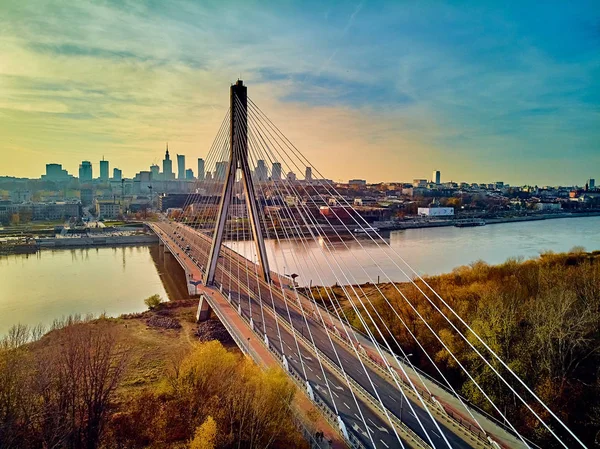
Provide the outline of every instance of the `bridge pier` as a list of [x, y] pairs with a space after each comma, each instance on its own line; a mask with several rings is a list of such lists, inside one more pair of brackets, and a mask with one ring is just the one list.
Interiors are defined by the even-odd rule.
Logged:
[[207, 301], [204, 294], [201, 294], [196, 315], [197, 322], [201, 322], [209, 320], [211, 316], [211, 310]]

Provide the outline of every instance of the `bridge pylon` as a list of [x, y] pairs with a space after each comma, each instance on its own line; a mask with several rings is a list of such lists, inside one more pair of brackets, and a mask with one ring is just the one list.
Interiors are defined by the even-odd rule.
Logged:
[[259, 213], [259, 206], [248, 161], [247, 88], [241, 79], [230, 87], [230, 158], [227, 166], [225, 180], [221, 196], [218, 214], [212, 241], [205, 277], [205, 285], [213, 284], [224, 234], [225, 225], [232, 200], [234, 187], [238, 168], [241, 172], [241, 181], [243, 185], [250, 223], [263, 279], [270, 283], [270, 273]]

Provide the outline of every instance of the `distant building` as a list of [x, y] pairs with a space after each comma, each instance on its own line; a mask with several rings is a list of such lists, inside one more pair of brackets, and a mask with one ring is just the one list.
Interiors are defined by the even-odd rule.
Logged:
[[212, 180], [213, 178], [213, 176], [211, 172], [209, 171], [210, 172], [206, 172], [205, 176], [205, 180]]
[[79, 167], [79, 181], [82, 182], [91, 182], [93, 178], [92, 167], [92, 166], [91, 162], [87, 161], [82, 161], [82, 162]]
[[424, 208], [418, 207], [418, 216], [428, 216], [432, 217], [445, 216], [454, 216], [454, 208], [450, 207], [430, 207]]
[[172, 169], [172, 162], [170, 159], [170, 157], [167, 143], [165, 158], [163, 161], [163, 179], [165, 180], [169, 180], [174, 179], [174, 175]]
[[74, 177], [65, 170], [63, 169], [61, 164], [50, 163], [52, 164], [46, 164], [46, 174], [41, 176], [41, 180], [54, 181], [65, 181], [69, 180]]
[[10, 197], [12, 202], [17, 203], [30, 202], [32, 198], [31, 191], [29, 190], [14, 190], [10, 192]]
[[413, 179], [413, 187], [418, 188], [426, 188], [428, 183], [426, 179]]
[[441, 182], [441, 172], [438, 170], [437, 170], [433, 172], [432, 181], [434, 183], [438, 186]]
[[225, 178], [226, 173], [227, 163], [226, 161], [217, 161], [216, 164], [214, 178], [216, 180], [224, 180]]
[[119, 183], [122, 179], [122, 172], [120, 169], [116, 168], [114, 168], [113, 171], [113, 181], [119, 181]]
[[352, 179], [347, 183], [352, 187], [362, 187], [366, 186], [366, 180], [360, 179]]
[[97, 217], [102, 218], [117, 218], [121, 213], [121, 208], [120, 204], [113, 200], [95, 200], [95, 209]]
[[561, 210], [561, 203], [541, 202], [539, 202], [534, 205], [535, 210], [542, 211], [557, 211]]
[[295, 173], [293, 172], [288, 172], [286, 179], [289, 181], [296, 181], [297, 178]]
[[83, 206], [87, 206], [92, 205], [94, 198], [94, 193], [93, 189], [89, 188], [85, 188], [80, 190], [80, 199]]
[[100, 162], [100, 180], [103, 182], [108, 182], [109, 180], [109, 161], [104, 160], [104, 157]]
[[312, 167], [306, 167], [305, 172], [305, 180], [308, 182], [312, 181]]
[[200, 158], [198, 158], [198, 169], [197, 176], [198, 180], [204, 180], [205, 178], [205, 163], [204, 159]]
[[281, 163], [275, 161], [272, 165], [272, 177], [271, 175], [272, 180], [277, 181], [281, 180], [282, 174], [282, 168]]
[[255, 171], [255, 177], [258, 182], [263, 182], [267, 180], [267, 168], [264, 160], [259, 160], [258, 159], [257, 164]]
[[595, 190], [595, 180], [594, 178], [590, 178], [587, 182], [588, 188], [590, 190]]
[[160, 168], [158, 165], [154, 164], [150, 166], [151, 179], [155, 181], [158, 180], [160, 180]]
[[186, 175], [185, 170], [185, 155], [181, 155], [177, 154], [178, 174], [178, 179], [183, 180], [181, 179], [185, 179]]
[[191, 169], [186, 169], [185, 174], [185, 179], [188, 180], [193, 180], [194, 178], [193, 170]]

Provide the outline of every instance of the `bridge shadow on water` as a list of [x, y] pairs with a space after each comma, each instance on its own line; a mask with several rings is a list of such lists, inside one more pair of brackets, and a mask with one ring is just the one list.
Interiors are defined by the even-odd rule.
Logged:
[[191, 298], [187, 290], [187, 282], [185, 272], [173, 255], [169, 252], [165, 252], [157, 245], [151, 245], [149, 249], [154, 264], [170, 301], [172, 301]]

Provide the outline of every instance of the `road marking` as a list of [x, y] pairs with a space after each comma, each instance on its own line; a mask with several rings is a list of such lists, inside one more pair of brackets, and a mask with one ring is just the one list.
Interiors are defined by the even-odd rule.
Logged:
[[387, 395], [395, 402], [397, 402], [397, 400], [393, 397], [391, 395]]
[[381, 427], [376, 424], [369, 418], [368, 420], [376, 427], [379, 431], [384, 432], [389, 434], [389, 432], [385, 427], [381, 426]]
[[386, 448], [390, 448], [389, 447], [384, 441], [380, 439], [380, 441]]
[[441, 438], [441, 436], [434, 431], [432, 429], [431, 431], [436, 437]]
[[308, 365], [304, 365], [312, 372], [313, 372], [313, 369]]
[[322, 381], [322, 379], [317, 373], [316, 377], [320, 380]]
[[339, 397], [337, 393], [334, 392], [336, 391], [332, 391], [333, 395], [334, 394], [338, 399]]
[[350, 407], [347, 403], [343, 402], [345, 406], [349, 409], [350, 409]]

